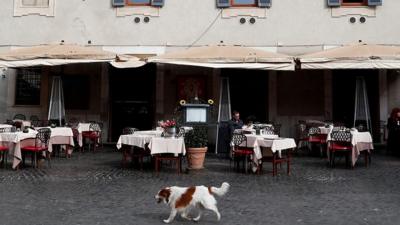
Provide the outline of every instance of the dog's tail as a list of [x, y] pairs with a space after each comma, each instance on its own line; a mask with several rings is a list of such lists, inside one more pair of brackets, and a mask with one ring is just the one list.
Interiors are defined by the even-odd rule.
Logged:
[[222, 183], [222, 184], [220, 188], [214, 187], [210, 187], [209, 190], [211, 194], [215, 194], [219, 196], [221, 196], [225, 195], [228, 191], [230, 186], [229, 183], [226, 182]]

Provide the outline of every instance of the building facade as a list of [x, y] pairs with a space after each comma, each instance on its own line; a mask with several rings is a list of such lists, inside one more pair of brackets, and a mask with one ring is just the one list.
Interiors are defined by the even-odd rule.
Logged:
[[[358, 42], [394, 45], [400, 45], [399, 15], [400, 2], [395, 0], [311, 0], [307, 1], [295, 0], [264, 1], [252, 0], [171, 0], [159, 1], [137, 0], [68, 0], [8, 0], [1, 2], [0, 12], [2, 32], [0, 36], [0, 53], [14, 48], [51, 43], [73, 43], [97, 47], [120, 54], [132, 54], [143, 57], [184, 49], [189, 47], [220, 44], [231, 45], [241, 45], [294, 56]], [[47, 118], [51, 76], [62, 75], [67, 86], [65, 92], [67, 116], [89, 121], [103, 121], [106, 131], [103, 138], [111, 141], [115, 140], [123, 126], [130, 125], [143, 129], [152, 128], [159, 119], [172, 118], [177, 104], [181, 98], [193, 94], [186, 85], [196, 83], [203, 99], [214, 99], [218, 108], [220, 91], [220, 77], [229, 77], [232, 109], [242, 111], [242, 117], [254, 116], [260, 121], [282, 123], [281, 135], [294, 137], [296, 122], [309, 119], [341, 121], [350, 125], [354, 110], [355, 78], [361, 75], [366, 80], [375, 136], [379, 138], [381, 121], [386, 121], [391, 108], [400, 106], [400, 70], [301, 70], [293, 72], [202, 68], [198, 67], [150, 64], [134, 69], [115, 69], [107, 63], [94, 63], [27, 69], [6, 69], [0, 77], [0, 121], [12, 118], [14, 114], [38, 115], [42, 118]], [[27, 74], [36, 74], [34, 79], [39, 79], [40, 87], [25, 89], [23, 84], [32, 80], [26, 81]]]

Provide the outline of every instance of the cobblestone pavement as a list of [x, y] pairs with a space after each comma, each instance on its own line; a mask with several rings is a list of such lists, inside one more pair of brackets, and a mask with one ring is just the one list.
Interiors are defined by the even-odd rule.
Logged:
[[[229, 170], [229, 160], [209, 156], [206, 160], [206, 169], [177, 175], [172, 169], [166, 169], [158, 175], [151, 170], [123, 169], [119, 167], [121, 155], [110, 148], [96, 153], [75, 153], [71, 159], [55, 158], [51, 167], [38, 170], [27, 168], [16, 171], [0, 169], [0, 224], [18, 225], [33, 224], [162, 224], [162, 219], [168, 218], [169, 210], [164, 204], [156, 204], [154, 196], [161, 187], [175, 185], [187, 186], [194, 185], [211, 185], [218, 186], [224, 181], [231, 183], [231, 191], [225, 196], [218, 199], [218, 206], [222, 215], [221, 221], [217, 222], [214, 214], [207, 212], [198, 224], [319, 224], [347, 224], [400, 224], [400, 159], [380, 154], [373, 155], [371, 168], [364, 168], [362, 161], [353, 171], [339, 165], [335, 169], [328, 168], [322, 159], [315, 157], [294, 157], [291, 177], [287, 176], [282, 168], [278, 177], [273, 177], [268, 173], [269, 165], [264, 167], [264, 172], [261, 176], [237, 173]], [[173, 224], [195, 224], [177, 217]]]

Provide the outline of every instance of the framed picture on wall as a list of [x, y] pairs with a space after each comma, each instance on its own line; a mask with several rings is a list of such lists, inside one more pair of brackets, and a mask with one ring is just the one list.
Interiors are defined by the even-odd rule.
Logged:
[[195, 77], [189, 76], [191, 77], [185, 76], [180, 76], [182, 77], [178, 77], [178, 86], [177, 84], [178, 92], [178, 99], [180, 100], [182, 99], [187, 100], [195, 98], [196, 96], [201, 99], [205, 99], [206, 92], [205, 87], [206, 89], [206, 82], [205, 77]]

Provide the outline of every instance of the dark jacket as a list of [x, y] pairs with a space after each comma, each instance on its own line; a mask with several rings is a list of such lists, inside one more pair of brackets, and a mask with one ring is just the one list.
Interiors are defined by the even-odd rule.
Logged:
[[387, 127], [388, 129], [388, 133], [387, 148], [389, 152], [391, 152], [399, 154], [400, 152], [400, 119], [393, 118], [389, 118], [388, 121]]
[[234, 130], [237, 129], [242, 129], [243, 125], [244, 125], [242, 120], [236, 121], [232, 119], [229, 121], [230, 133], [233, 134]]

